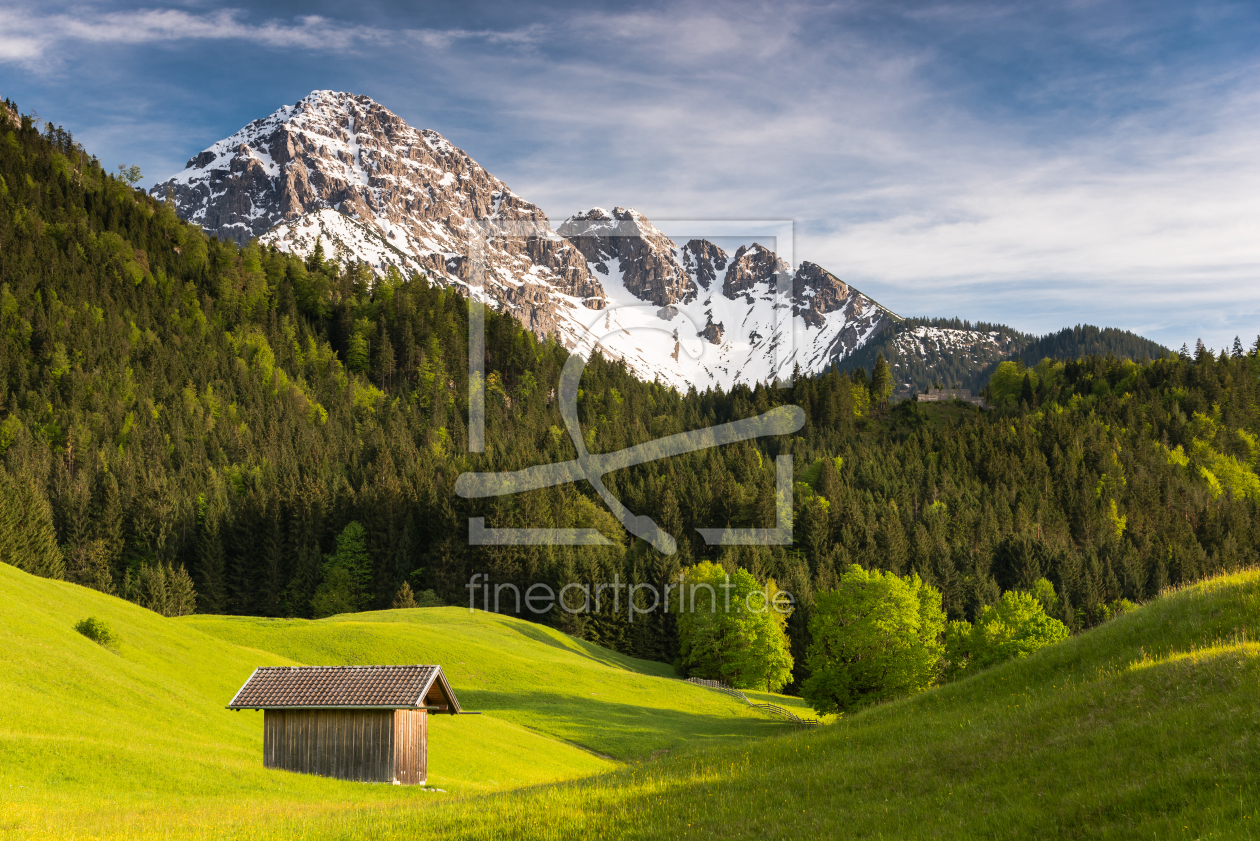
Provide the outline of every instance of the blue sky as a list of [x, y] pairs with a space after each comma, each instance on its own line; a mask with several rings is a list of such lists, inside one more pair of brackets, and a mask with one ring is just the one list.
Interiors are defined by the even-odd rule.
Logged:
[[69, 129], [107, 164], [139, 163], [151, 182], [179, 170], [186, 159], [246, 123], [321, 87], [368, 94], [418, 127], [437, 129], [557, 221], [591, 206], [632, 206], [654, 219], [793, 219], [796, 225], [795, 257], [819, 263], [898, 312], [999, 321], [1035, 333], [1083, 322], [1134, 329], [1175, 348], [1198, 337], [1218, 349], [1238, 335], [1250, 346], [1260, 330], [1260, 3], [931, 2], [558, 4], [381, 2], [232, 5], [196, 2], [156, 4], [0, 3], [0, 94]]

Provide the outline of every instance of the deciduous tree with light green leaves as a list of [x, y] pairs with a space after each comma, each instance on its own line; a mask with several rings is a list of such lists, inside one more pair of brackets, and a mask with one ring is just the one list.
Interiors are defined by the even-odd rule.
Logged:
[[811, 674], [802, 684], [802, 696], [821, 714], [849, 712], [869, 705], [909, 695], [927, 688], [937, 676], [942, 650], [940, 638], [946, 624], [940, 593], [914, 575], [902, 579], [894, 574], [851, 565], [834, 590], [818, 593], [808, 627], [812, 638], [805, 660]]
[[[990, 378], [987, 388], [989, 398], [994, 405], [1000, 408], [1018, 406], [1021, 399], [1031, 401], [1032, 393], [1038, 386], [1038, 375], [1034, 370], [1026, 369], [1020, 362], [1007, 360], [999, 363]], [[1024, 394], [1025, 380], [1028, 384], [1028, 393]]]
[[789, 612], [772, 602], [779, 587], [772, 579], [763, 586], [743, 567], [729, 576], [719, 564], [703, 562], [687, 570], [680, 585], [671, 595], [671, 611], [676, 613], [681, 656], [679, 665], [690, 676], [722, 681], [735, 688], [777, 691], [790, 681], [793, 663], [785, 628]]
[[974, 626], [964, 620], [950, 622], [945, 635], [946, 675], [955, 677], [1030, 654], [1039, 649], [1067, 638], [1070, 630], [1061, 622], [1046, 614], [1047, 600], [1053, 596], [1053, 588], [1042, 578], [1034, 587], [1034, 592], [1006, 591], [997, 605], [985, 607]]
[[119, 178], [129, 185], [134, 187], [143, 177], [141, 169], [138, 165], [130, 165], [120, 164], [116, 167], [119, 173]]

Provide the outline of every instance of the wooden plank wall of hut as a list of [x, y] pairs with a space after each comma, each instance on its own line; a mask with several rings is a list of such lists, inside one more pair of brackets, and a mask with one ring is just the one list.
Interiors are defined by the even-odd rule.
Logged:
[[395, 779], [403, 785], [424, 784], [427, 779], [427, 722], [428, 714], [426, 710], [400, 710], [394, 710], [394, 739], [395, 753], [394, 757]]
[[394, 780], [394, 710], [266, 710], [264, 722], [264, 766], [348, 780], [390, 782]]

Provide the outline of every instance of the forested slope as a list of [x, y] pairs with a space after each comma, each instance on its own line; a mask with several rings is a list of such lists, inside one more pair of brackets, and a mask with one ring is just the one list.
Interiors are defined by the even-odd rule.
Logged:
[[[305, 617], [329, 579], [326, 561], [351, 523], [362, 523], [362, 564], [351, 581], [360, 607], [388, 607], [403, 581], [458, 604], [474, 571], [515, 584], [618, 581], [664, 583], [684, 565], [706, 556], [776, 580], [801, 600], [789, 624], [794, 652], [802, 653], [812, 595], [848, 563], [917, 572], [942, 590], [949, 615], [970, 617], [1008, 588], [1047, 576], [1059, 591], [1063, 619], [1076, 629], [1103, 619], [1116, 599], [1146, 599], [1162, 587], [1255, 562], [1260, 523], [1256, 436], [1260, 434], [1257, 353], [1133, 363], [1094, 357], [1035, 367], [1006, 410], [989, 414], [956, 406], [885, 406], [864, 371], [800, 379], [791, 387], [683, 394], [629, 377], [622, 366], [597, 358], [588, 365], [578, 410], [589, 449], [598, 452], [795, 403], [809, 419], [797, 437], [764, 439], [655, 462], [608, 476], [608, 486], [636, 514], [648, 514], [680, 541], [680, 553], [666, 557], [628, 538], [584, 483], [469, 504], [451, 490], [458, 473], [566, 460], [576, 455], [552, 396], [567, 353], [492, 312], [487, 321], [487, 453], [466, 453], [466, 300], [419, 277], [388, 276], [373, 285], [368, 270], [210, 240], [158, 202], [111, 177], [57, 128], [39, 132], [27, 121], [0, 126], [0, 494], [0, 558], [52, 577], [63, 576], [171, 613], [187, 611], [194, 586], [198, 611]], [[617, 650], [669, 662], [677, 653], [672, 619], [659, 612], [633, 623], [608, 608], [591, 617], [553, 611], [539, 619]], [[790, 451], [796, 460], [795, 546], [716, 551], [705, 547], [694, 527], [773, 525], [774, 455]], [[596, 526], [618, 542], [608, 547], [469, 547], [468, 516], [495, 527]]]
[[[1090, 325], [1077, 325], [1030, 341], [1020, 348], [1017, 358], [1030, 368], [1045, 358], [1075, 359], [1085, 356], [1115, 357], [1140, 362], [1157, 359], [1167, 354], [1167, 349], [1155, 342], [1130, 332], [1112, 328], [1100, 328]], [[991, 367], [985, 375], [993, 371]]]

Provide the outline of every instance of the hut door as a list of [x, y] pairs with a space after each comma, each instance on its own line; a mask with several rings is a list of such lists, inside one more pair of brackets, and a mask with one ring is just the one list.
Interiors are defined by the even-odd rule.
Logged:
[[394, 781], [403, 785], [424, 784], [427, 779], [427, 710], [396, 710], [394, 716], [394, 744], [395, 748]]

